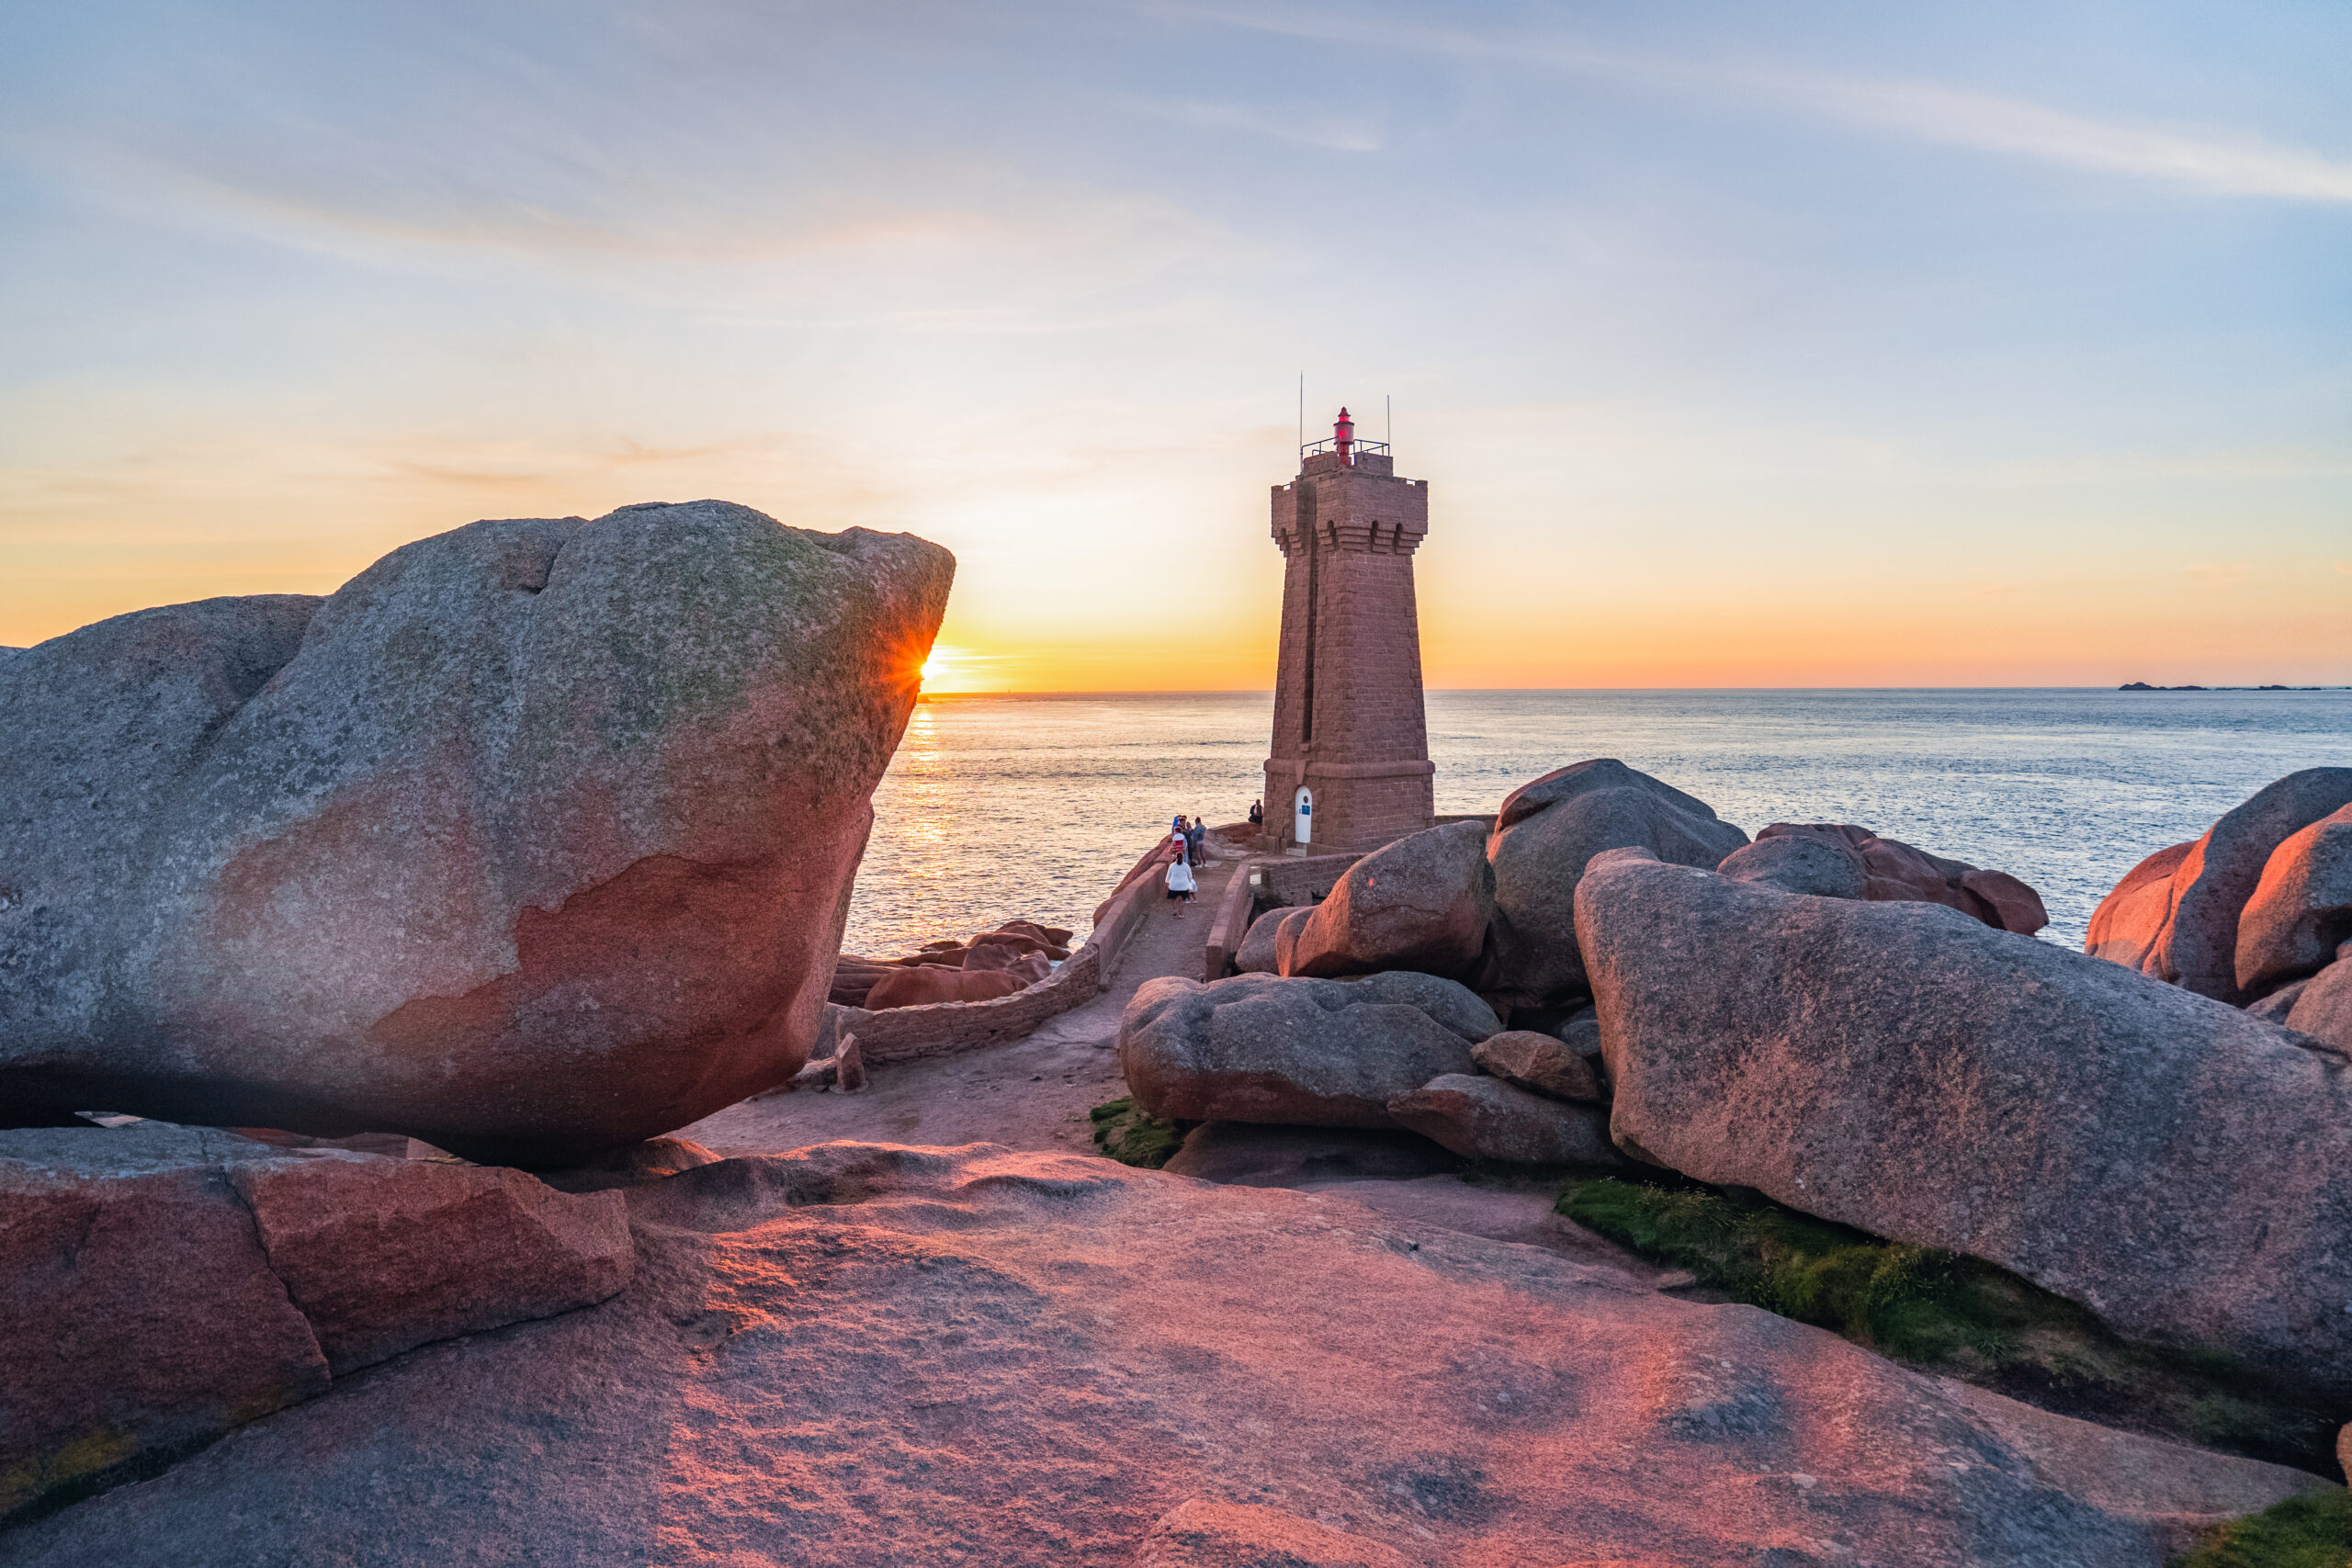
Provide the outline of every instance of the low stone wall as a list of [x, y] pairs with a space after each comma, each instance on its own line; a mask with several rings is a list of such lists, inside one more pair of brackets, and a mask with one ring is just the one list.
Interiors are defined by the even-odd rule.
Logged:
[[1010, 996], [984, 1001], [942, 1003], [874, 1010], [829, 1004], [814, 1054], [820, 1057], [831, 1055], [842, 1034], [855, 1034], [864, 1059], [868, 1065], [957, 1053], [1022, 1038], [1048, 1020], [1088, 1002], [1102, 991], [1116, 957], [1137, 923], [1159, 900], [1159, 880], [1130, 874], [1125, 885], [1098, 909], [1095, 927], [1083, 944], [1047, 978]]

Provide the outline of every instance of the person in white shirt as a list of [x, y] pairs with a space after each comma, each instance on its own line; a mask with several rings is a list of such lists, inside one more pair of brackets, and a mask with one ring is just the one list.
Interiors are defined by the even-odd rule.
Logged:
[[1167, 895], [1172, 917], [1181, 919], [1183, 906], [1192, 900], [1196, 887], [1193, 868], [1181, 851], [1170, 863], [1166, 874]]

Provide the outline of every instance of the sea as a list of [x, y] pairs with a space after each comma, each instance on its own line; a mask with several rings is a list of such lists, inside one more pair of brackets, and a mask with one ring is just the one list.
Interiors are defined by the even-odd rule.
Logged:
[[[1773, 821], [1854, 823], [1939, 854], [2018, 875], [2039, 889], [2052, 919], [2042, 939], [2078, 947], [2098, 901], [2142, 857], [2199, 834], [2220, 815], [2283, 773], [2317, 765], [2352, 765], [2352, 691], [2161, 692], [2041, 689], [1430, 691], [1426, 701], [1439, 813], [1489, 814], [1512, 787], [1589, 757], [1614, 757], [1703, 800], [1750, 834]], [[874, 801], [877, 819], [854, 889], [844, 950], [888, 956], [1022, 918], [1087, 932], [1094, 907], [1178, 812], [1219, 823], [1242, 819], [1261, 789], [1271, 720], [1271, 693], [941, 696], [921, 702]]]

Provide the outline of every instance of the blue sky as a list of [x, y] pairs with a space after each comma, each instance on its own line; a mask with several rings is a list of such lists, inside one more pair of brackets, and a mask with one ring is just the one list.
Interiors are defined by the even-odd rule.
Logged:
[[2352, 680], [2352, 7], [2340, 5], [1607, 6], [123, 6], [17, 5], [0, 18], [0, 643], [24, 643], [139, 605], [232, 592], [326, 591], [393, 545], [483, 515], [596, 513], [630, 501], [726, 495], [801, 525], [907, 527], [949, 545], [962, 563], [944, 660], [962, 685], [1021, 688], [1258, 686], [1268, 682], [1280, 563], [1265, 536], [1265, 486], [1288, 477], [1300, 371], [1315, 423], [1348, 400], [1374, 436], [1392, 395], [1400, 468], [1434, 484], [1420, 581], [1430, 680], [1457, 685], [2059, 683]]

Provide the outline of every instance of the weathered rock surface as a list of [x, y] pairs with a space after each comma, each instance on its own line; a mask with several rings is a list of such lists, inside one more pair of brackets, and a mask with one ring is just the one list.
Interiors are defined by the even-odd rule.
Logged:
[[1931, 853], [1853, 824], [1773, 824], [1761, 830], [1752, 850], [1729, 857], [1718, 869], [1738, 880], [1761, 880], [1792, 893], [1824, 893], [1823, 887], [1794, 885], [1806, 877], [1826, 884], [1843, 880], [1823, 861], [1808, 858], [1802, 874], [1795, 861], [1765, 860], [1767, 866], [1786, 865], [1781, 875], [1748, 876], [1741, 855], [1767, 853], [1765, 846], [1787, 840], [1809, 840], [1826, 849], [1844, 849], [1862, 879], [1860, 897], [1869, 900], [1932, 902], [1956, 908], [1994, 928], [2031, 935], [2049, 922], [2038, 892], [2014, 876]]
[[1473, 819], [1407, 835], [1355, 863], [1298, 929], [1281, 953], [1280, 974], [1325, 978], [1394, 970], [1412, 970], [1455, 978], [1467, 975], [1480, 958], [1492, 909], [1492, 874], [1485, 856], [1486, 828]]
[[614, 1193], [563, 1193], [518, 1170], [364, 1156], [322, 1156], [306, 1160], [244, 1162], [230, 1167], [230, 1178], [251, 1213], [272, 1272], [316, 1336], [332, 1374], [337, 1376], [434, 1340], [550, 1314], [606, 1299], [625, 1285], [636, 1264], [622, 1200]]
[[1465, 1157], [1525, 1164], [1623, 1167], [1628, 1164], [1610, 1141], [1610, 1112], [1597, 1106], [1566, 1104], [1492, 1077], [1449, 1073], [1390, 1100], [1388, 1110], [1396, 1122]]
[[1134, 1568], [1416, 1568], [1413, 1560], [1367, 1538], [1330, 1529], [1275, 1508], [1195, 1497], [1178, 1506], [1156, 1525], [1133, 1559]]
[[603, 518], [481, 522], [397, 549], [322, 603], [276, 596], [143, 611], [51, 640], [0, 666], [0, 722], [17, 740], [1, 753], [0, 1101], [27, 1113], [99, 1107], [176, 1120], [327, 1134], [397, 1130], [473, 1157], [552, 1166], [672, 1129], [791, 1076], [813, 1041], [878, 779], [907, 718], [953, 571], [947, 552], [907, 536], [805, 533], [724, 502], [628, 507]]
[[1253, 920], [1236, 953], [1235, 965], [1239, 973], [1277, 973], [1279, 964], [1277, 945], [1280, 932], [1285, 924], [1301, 924], [1314, 913], [1314, 906], [1295, 906], [1272, 909]]
[[1702, 1568], [1832, 1561], [1939, 1568], [2158, 1568], [2183, 1518], [2246, 1511], [2324, 1483], [2064, 1419], [1907, 1371], [1832, 1336], [1742, 1306], [1699, 1306], [1634, 1288], [1619, 1273], [1302, 1193], [1209, 1186], [1075, 1156], [829, 1146], [703, 1167], [630, 1192], [644, 1263], [629, 1289], [602, 1307], [427, 1348], [260, 1422], [145, 1485], [118, 1489], [5, 1538], [10, 1568], [249, 1568], [252, 1563], [662, 1563], [667, 1568], [985, 1563], [991, 1568], [1123, 1568], [1180, 1525], [1261, 1540], [1301, 1520], [1277, 1551], [1326, 1550], [1303, 1522], [1426, 1564], [1661, 1564]]
[[2090, 923], [2086, 950], [2205, 996], [2234, 1003], [2248, 999], [2236, 976], [2239, 919], [2275, 850], [2296, 833], [2352, 804], [2352, 768], [2315, 768], [2291, 773], [2271, 784], [2222, 818], [2165, 868], [2172, 851], [2160, 852], [2134, 868], [2099, 907]]
[[2133, 866], [2096, 908], [2086, 929], [2086, 953], [2141, 970], [2170, 917], [2174, 874], [2182, 861], [2197, 845], [2193, 840], [2159, 850]]
[[1248, 975], [1207, 984], [1166, 976], [1139, 987], [1122, 1015], [1117, 1045], [1121, 1066], [1137, 1105], [1151, 1115], [1187, 1121], [1231, 1121], [1360, 1127], [1390, 1127], [1389, 1100], [1443, 1073], [1474, 1071], [1470, 1045], [1501, 1030], [1499, 1021], [1477, 997], [1454, 982], [1406, 970], [1346, 981]]
[[1724, 858], [1716, 868], [1720, 874], [1734, 880], [1767, 884], [1791, 893], [1856, 899], [1867, 897], [1869, 879], [1860, 855], [1840, 839], [1807, 834], [1764, 835]]
[[237, 1162], [299, 1158], [224, 1133], [140, 1127], [113, 1132], [82, 1128], [0, 1133], [0, 1518], [39, 1499], [198, 1447], [240, 1423], [325, 1391], [330, 1371], [313, 1333], [272, 1270], [225, 1168]]
[[2343, 1060], [2298, 1047], [2285, 1030], [2114, 965], [1987, 928], [1935, 906], [1805, 898], [1657, 862], [1629, 850], [1596, 861], [1578, 892], [1578, 926], [1592, 971], [1619, 1145], [1706, 1181], [1753, 1187], [1787, 1204], [1874, 1233], [1984, 1258], [2090, 1307], [2121, 1335], [2227, 1352], [2321, 1386], [2352, 1385], [2352, 1105]]
[[2284, 1020], [2287, 1027], [2352, 1055], [2352, 942], [2348, 942], [2335, 963], [2302, 985]]
[[2239, 915], [2234, 972], [2242, 993], [2258, 993], [2290, 979], [2310, 975], [2335, 961], [2337, 947], [2352, 937], [2352, 806], [2347, 806], [2287, 837], [2267, 859], [2258, 883]]
[[314, 1149], [285, 1149], [209, 1129], [140, 1123], [126, 1128], [0, 1132], [0, 1514], [168, 1459], [267, 1412], [322, 1393], [331, 1377], [432, 1340], [562, 1311], [611, 1297], [630, 1277], [635, 1257], [619, 1196], [558, 1193], [520, 1172]]
[[1559, 1036], [1533, 1031], [1515, 1030], [1498, 1033], [1472, 1046], [1472, 1057], [1484, 1071], [1523, 1089], [1557, 1100], [1589, 1104], [1606, 1103], [1606, 1093], [1593, 1064]]
[[1670, 863], [1713, 867], [1749, 840], [1739, 829], [1718, 819], [1706, 804], [1612, 759], [1595, 759], [1562, 768], [1521, 786], [1504, 798], [1487, 844], [1496, 906], [1490, 962], [1478, 988], [1512, 1005], [1535, 1006], [1580, 995], [1588, 987], [1574, 928], [1573, 892], [1588, 861], [1600, 851], [1626, 846], [1641, 846]]

